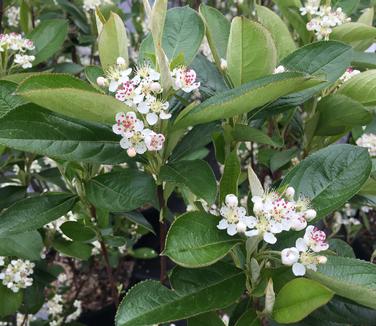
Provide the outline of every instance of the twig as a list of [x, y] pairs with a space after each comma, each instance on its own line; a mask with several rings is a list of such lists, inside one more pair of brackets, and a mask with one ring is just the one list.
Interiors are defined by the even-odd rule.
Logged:
[[[100, 240], [99, 240], [104, 259], [105, 263], [106, 272], [110, 283], [111, 289], [111, 293], [113, 301], [116, 307], [119, 305], [119, 299], [118, 292], [116, 286], [115, 280], [113, 276], [111, 265], [110, 266], [108, 251], [105, 243], [101, 237]], [[96, 210], [94, 206], [91, 206], [90, 209], [91, 213], [95, 220], [97, 220]]]

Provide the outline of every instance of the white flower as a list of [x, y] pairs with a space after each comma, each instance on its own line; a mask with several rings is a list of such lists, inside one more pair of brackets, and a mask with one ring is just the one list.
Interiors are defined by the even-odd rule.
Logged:
[[164, 144], [165, 138], [163, 134], [158, 134], [152, 131], [151, 131], [147, 133], [146, 132], [144, 141], [148, 150], [151, 151], [158, 151], [162, 149]]
[[220, 64], [221, 70], [225, 70], [229, 67], [228, 66], [227, 60], [226, 60], [222, 58], [221, 57]]
[[143, 154], [147, 151], [147, 147], [145, 143], [145, 136], [146, 136], [153, 131], [148, 129], [144, 129], [140, 131], [135, 131], [131, 137], [127, 138], [123, 138], [120, 142], [120, 146], [124, 149], [126, 149], [129, 156], [135, 156], [135, 152], [137, 154]]
[[308, 226], [305, 232], [304, 239], [300, 238], [297, 240], [297, 244], [299, 240], [299, 247], [297, 246], [298, 250], [305, 251], [303, 249], [306, 247], [311, 250], [315, 252], [318, 252], [327, 250], [329, 246], [326, 242], [325, 244], [326, 239], [326, 235], [325, 233], [314, 226], [310, 225], [312, 226]]
[[115, 134], [121, 135], [124, 137], [129, 138], [133, 136], [135, 132], [139, 132], [143, 130], [144, 129], [144, 125], [142, 121], [138, 119], [135, 113], [134, 112], [130, 112], [124, 113], [125, 112], [121, 112], [116, 115], [116, 124], [114, 124], [112, 129]]
[[167, 113], [167, 111], [169, 107], [169, 103], [159, 100], [153, 96], [149, 96], [146, 100], [146, 101], [139, 104], [137, 108], [140, 113], [145, 114], [146, 114], [146, 119], [149, 125], [155, 125], [158, 121], [159, 118], [163, 120], [171, 118], [171, 114]]
[[132, 70], [131, 68], [120, 68], [112, 67], [107, 70], [106, 75], [107, 75], [109, 80], [110, 80], [109, 85], [109, 91], [112, 92], [116, 92], [120, 87], [120, 90], [127, 90], [126, 87], [130, 85], [134, 86], [133, 85], [133, 83], [129, 81], [129, 75], [131, 74]]
[[20, 18], [20, 8], [18, 7], [12, 6], [8, 8], [6, 12], [6, 16], [8, 20], [8, 25], [11, 27], [18, 27]]
[[5, 257], [0, 256], [0, 267], [5, 265]]
[[218, 229], [223, 230], [227, 230], [227, 234], [231, 236], [235, 235], [237, 233], [245, 233], [247, 228], [253, 226], [251, 217], [246, 216], [246, 209], [242, 207], [238, 207], [238, 201], [235, 195], [231, 194], [226, 196], [225, 201], [225, 205], [220, 208], [220, 215], [224, 218], [222, 218], [217, 226]]
[[189, 93], [196, 89], [200, 88], [200, 82], [197, 82], [196, 79], [197, 78], [196, 73], [194, 70], [186, 67], [181, 67], [173, 70], [172, 75], [174, 78], [174, 89], [176, 90], [180, 90], [180, 89], [187, 93]]
[[35, 59], [35, 56], [29, 55], [16, 54], [14, 60], [15, 63], [22, 66], [23, 69], [31, 68], [32, 67], [32, 63]]
[[9, 264], [4, 268], [0, 274], [0, 281], [1, 279], [4, 286], [5, 286], [15, 293], [19, 292], [20, 289], [25, 289], [33, 284], [33, 279], [30, 277], [33, 273], [33, 269], [35, 265], [28, 260], [24, 261], [20, 259], [15, 260], [11, 260]]
[[359, 146], [363, 147], [368, 148], [368, 149], [370, 156], [375, 157], [376, 157], [376, 135], [372, 133], [366, 133], [368, 134], [363, 134], [361, 137], [356, 140], [356, 144]]
[[279, 65], [279, 66], [275, 68], [274, 73], [275, 74], [277, 74], [282, 73], [287, 71], [285, 67], [281, 65]]

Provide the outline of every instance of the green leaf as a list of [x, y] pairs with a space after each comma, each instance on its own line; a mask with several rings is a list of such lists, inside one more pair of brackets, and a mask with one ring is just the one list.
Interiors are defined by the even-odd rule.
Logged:
[[60, 19], [52, 19], [50, 20], [45, 20], [40, 23], [27, 37], [34, 42], [35, 48], [35, 59], [33, 63], [34, 66], [48, 59], [53, 56], [56, 52], [60, 50], [68, 33], [68, 24], [66, 20]]
[[321, 284], [314, 281], [303, 278], [297, 278], [287, 283], [279, 292], [276, 299], [273, 311], [273, 319], [280, 323], [291, 323], [300, 321], [321, 306], [325, 305], [326, 303], [330, 301], [334, 294], [333, 292]]
[[360, 2], [360, 0], [333, 0], [332, 3], [333, 6], [335, 6], [335, 8], [342, 8], [343, 11], [349, 16], [356, 10]]
[[0, 188], [0, 211], [5, 208], [9, 207], [11, 205], [15, 202], [25, 198], [26, 194], [27, 187], [25, 186], [15, 186], [9, 185], [11, 186], [6, 186], [2, 188]]
[[170, 182], [185, 186], [200, 199], [204, 199], [207, 203], [211, 204], [215, 202], [217, 191], [217, 186], [215, 176], [211, 168], [208, 163], [202, 160], [193, 160], [191, 161], [181, 161], [163, 166], [160, 172], [160, 176], [163, 181]]
[[334, 251], [338, 256], [348, 257], [353, 258], [355, 258], [355, 254], [351, 246], [346, 242], [340, 239], [330, 239], [328, 243], [329, 243], [330, 250]]
[[28, 4], [26, 0], [22, 0], [21, 3], [20, 7], [20, 11], [19, 16], [20, 14], [20, 19], [19, 23], [22, 30], [24, 34], [28, 34], [33, 27], [32, 24], [32, 20], [31, 9]]
[[87, 66], [84, 71], [86, 79], [90, 82], [91, 85], [97, 89], [101, 90], [97, 83], [97, 78], [103, 76], [104, 76], [104, 72], [102, 68], [98, 66]]
[[95, 89], [88, 84], [72, 77], [62, 76], [58, 74], [44, 74], [31, 77], [23, 81], [18, 88], [17, 94], [34, 103], [57, 113], [84, 120], [89, 120], [104, 123], [114, 123], [117, 112], [130, 111], [131, 109], [121, 102], [110, 96], [97, 93]]
[[236, 150], [235, 150], [229, 154], [226, 159], [223, 173], [222, 177], [220, 181], [220, 194], [219, 203], [223, 203], [227, 194], [232, 194], [238, 195], [238, 185], [241, 169], [240, 162]]
[[257, 142], [255, 143], [270, 145], [274, 147], [280, 147], [283, 145], [280, 143], [276, 142], [272, 139], [266, 134], [262, 131], [256, 128], [251, 127], [247, 125], [245, 125], [237, 124], [232, 130], [232, 135], [235, 141], [243, 141], [248, 142], [246, 141]]
[[48, 193], [42, 195], [28, 198], [18, 201], [2, 213], [0, 215], [0, 236], [21, 233], [35, 230], [62, 216], [71, 210], [77, 199], [74, 195], [65, 193]]
[[[177, 268], [173, 271], [170, 279], [174, 290], [170, 290], [159, 283], [155, 281], [145, 281], [138, 284], [129, 291], [120, 305], [116, 317], [116, 326], [139, 326], [163, 323], [182, 319], [225, 307], [236, 301], [244, 291], [245, 280], [245, 276], [243, 272], [230, 265], [222, 264], [218, 264], [211, 267], [197, 270]], [[226, 293], [225, 297], [222, 293]]]
[[126, 169], [126, 170], [100, 175], [88, 181], [85, 187], [88, 200], [95, 206], [103, 209], [107, 209], [112, 212], [131, 211], [155, 200], [156, 190], [154, 179], [147, 174], [136, 170]]
[[256, 313], [256, 311], [248, 309], [242, 316], [241, 316], [235, 324], [235, 326], [261, 326], [261, 322]]
[[219, 218], [215, 216], [202, 212], [189, 212], [178, 217], [172, 224], [167, 236], [164, 254], [179, 265], [186, 267], [193, 268], [207, 266], [213, 264], [222, 258], [235, 246], [242, 241], [238, 236], [230, 237], [225, 231], [217, 229], [217, 225], [219, 222]]
[[225, 326], [225, 325], [222, 320], [218, 315], [216, 312], [211, 312], [203, 314], [188, 319], [187, 324], [189, 326]]
[[40, 154], [63, 160], [107, 164], [119, 164], [130, 160], [125, 151], [121, 149], [119, 143], [120, 139], [112, 131], [109, 127], [92, 122], [87, 122], [70, 118], [62, 115], [57, 114], [32, 104], [27, 104], [12, 111], [5, 117], [0, 120], [0, 143], [16, 149]]
[[23, 297], [22, 292], [15, 293], [1, 284], [0, 285], [0, 303], [1, 301], [0, 310], [0, 317], [4, 317], [10, 315], [14, 313], [18, 310], [22, 303], [22, 299]]
[[0, 119], [4, 116], [9, 112], [19, 106], [23, 105], [25, 102], [20, 96], [14, 95], [15, 91], [18, 85], [14, 83], [9, 81], [1, 80], [0, 83]]
[[[355, 50], [364, 51], [367, 47], [373, 43], [376, 36], [376, 28], [362, 23], [354, 22], [350, 22], [333, 28], [333, 32], [329, 35], [331, 40], [338, 40], [353, 46]], [[358, 43], [360, 41], [368, 41], [364, 47], [364, 42]]]
[[208, 6], [202, 3], [199, 8], [199, 12], [205, 24], [206, 30], [206, 36], [213, 55], [215, 61], [218, 67], [220, 66], [220, 62], [222, 58], [225, 60], [226, 56], [230, 31], [230, 23], [221, 12], [214, 8]]
[[354, 51], [352, 60], [351, 65], [356, 68], [362, 69], [375, 69], [376, 67], [376, 53], [367, 53], [359, 51]]
[[61, 231], [62, 231], [66, 236], [75, 241], [83, 242], [88, 241], [94, 238], [95, 238], [96, 234], [94, 230], [91, 228], [87, 227], [80, 223], [73, 221], [68, 221], [64, 223], [60, 226]]
[[0, 235], [0, 256], [16, 256], [23, 259], [36, 260], [40, 260], [40, 255], [43, 249], [44, 244], [43, 243], [40, 234], [36, 231], [29, 232], [16, 234], [7, 235], [9, 234]]
[[371, 170], [371, 161], [366, 149], [355, 146], [343, 144], [332, 145], [316, 152], [304, 160], [287, 174], [281, 186], [289, 185], [294, 187], [297, 195], [302, 195], [311, 200], [312, 205], [317, 211], [318, 217], [322, 217], [340, 207], [349, 199], [355, 195], [368, 178]]
[[124, 24], [123, 20], [115, 13], [111, 12], [109, 19], [107, 21], [103, 26], [103, 28], [98, 38], [98, 46], [100, 61], [103, 69], [105, 69], [115, 64], [118, 57], [123, 57], [128, 65], [128, 42], [127, 33]]
[[268, 29], [272, 36], [275, 43], [276, 48], [278, 56], [278, 62], [288, 55], [294, 51], [297, 47], [286, 25], [280, 17], [274, 12], [268, 8], [264, 6], [256, 5], [256, 9], [257, 13], [258, 21]]
[[314, 134], [321, 136], [329, 136], [341, 134], [352, 129], [353, 127], [366, 125], [372, 121], [372, 114], [363, 107], [363, 105], [347, 96], [340, 94], [333, 94], [323, 98], [318, 102], [317, 111], [319, 114], [319, 120]]
[[130, 212], [122, 213], [121, 216], [123, 216], [130, 221], [140, 226], [141, 226], [152, 233], [155, 234], [155, 232], [152, 225], [150, 224], [142, 214], [136, 211], [132, 211], [134, 212]]
[[376, 309], [376, 265], [361, 260], [344, 257], [332, 256], [328, 256], [327, 264], [319, 265], [317, 272], [309, 271], [308, 276], [313, 279], [323, 284], [340, 296], [350, 299], [366, 307]]
[[297, 147], [293, 147], [283, 151], [278, 151], [271, 155], [270, 160], [270, 168], [273, 173], [279, 169], [289, 164], [293, 158], [297, 156], [299, 153], [299, 149], [295, 148]]
[[231, 90], [225, 91], [214, 96], [195, 107], [181, 119], [175, 123], [175, 128], [184, 128], [186, 127], [231, 117], [249, 112], [270, 102], [275, 100], [280, 97], [307, 88], [314, 86], [322, 82], [321, 79], [309, 76], [301, 73], [288, 72], [261, 78]]
[[372, 106], [376, 105], [376, 69], [372, 70], [369, 70], [361, 73], [355, 76], [343, 84], [339, 89], [339, 93], [347, 96], [357, 101], [366, 106]]
[[232, 20], [227, 53], [228, 73], [235, 87], [237, 87], [253, 80], [272, 74], [276, 65], [277, 58], [277, 54], [273, 38], [268, 30], [259, 23], [250, 20], [244, 17], [236, 17]]
[[92, 251], [92, 246], [89, 245], [84, 243], [78, 242], [68, 241], [61, 239], [57, 239], [53, 241], [53, 247], [58, 251], [64, 255], [70, 257], [77, 258], [81, 260], [86, 260], [90, 258]]
[[138, 259], [152, 259], [158, 257], [158, 253], [153, 249], [149, 248], [140, 248], [129, 251], [133, 258], [134, 257]]

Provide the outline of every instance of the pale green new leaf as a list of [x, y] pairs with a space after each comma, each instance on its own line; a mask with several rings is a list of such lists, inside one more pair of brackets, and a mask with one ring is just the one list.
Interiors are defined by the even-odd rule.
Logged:
[[[335, 27], [330, 35], [330, 40], [338, 40], [353, 46], [355, 50], [360, 50], [364, 51], [367, 47], [373, 43], [376, 37], [376, 28], [362, 23], [356, 22], [351, 22]], [[362, 41], [368, 41], [365, 43]]]

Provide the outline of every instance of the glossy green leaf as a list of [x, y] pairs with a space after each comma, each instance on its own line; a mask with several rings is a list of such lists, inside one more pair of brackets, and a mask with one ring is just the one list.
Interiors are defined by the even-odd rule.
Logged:
[[0, 236], [21, 233], [35, 230], [62, 216], [71, 210], [77, 199], [74, 195], [65, 193], [48, 193], [42, 195], [28, 198], [18, 201], [2, 213], [0, 215]]
[[225, 326], [224, 322], [222, 320], [218, 315], [216, 312], [210, 312], [208, 313], [199, 315], [188, 319], [187, 324], [189, 326]]
[[14, 95], [14, 93], [18, 85], [14, 83], [9, 81], [1, 80], [0, 83], [0, 118], [1, 118], [9, 112], [15, 108], [24, 104], [26, 102], [20, 96]]
[[48, 156], [63, 160], [107, 164], [114, 164], [126, 162], [129, 158], [125, 151], [121, 149], [119, 143], [120, 139], [112, 131], [109, 127], [91, 122], [87, 122], [70, 118], [52, 112], [32, 104], [28, 104], [12, 111], [7, 116], [0, 120], [0, 143], [13, 148]]
[[21, 259], [38, 260], [40, 259], [40, 255], [43, 249], [44, 245], [41, 238], [40, 234], [36, 231], [31, 231], [31, 232], [12, 234], [8, 234], [0, 235], [0, 256], [15, 256], [21, 258]]
[[98, 38], [98, 47], [100, 60], [101, 64], [104, 69], [115, 64], [118, 57], [123, 57], [128, 65], [128, 41], [127, 34], [123, 20], [115, 13], [111, 12], [111, 14], [109, 18], [103, 26], [102, 30]]
[[281, 143], [277, 142], [270, 138], [267, 134], [260, 130], [256, 128], [251, 127], [247, 125], [242, 125], [238, 124], [233, 128], [232, 133], [234, 140], [239, 141], [248, 141], [257, 143], [262, 144], [270, 145], [276, 147], [281, 147], [282, 145]]
[[163, 181], [175, 183], [186, 187], [199, 198], [204, 200], [210, 204], [215, 202], [217, 191], [217, 186], [215, 176], [211, 168], [208, 163], [202, 160], [194, 160], [190, 161], [181, 161], [163, 166], [160, 172], [160, 176]]
[[23, 297], [22, 292], [15, 293], [1, 284], [0, 285], [0, 317], [4, 317], [12, 314], [16, 312], [19, 308], [21, 306]]
[[84, 242], [93, 239], [96, 235], [95, 231], [91, 228], [87, 227], [81, 223], [80, 223], [73, 221], [68, 221], [64, 223], [60, 226], [61, 231], [66, 235], [66, 236], [75, 241]]
[[236, 17], [232, 20], [227, 53], [227, 62], [228, 66], [227, 70], [233, 84], [237, 87], [253, 80], [272, 74], [276, 65], [277, 57], [277, 53], [273, 38], [268, 30], [259, 23], [250, 20], [244, 17]]
[[15, 186], [11, 185], [9, 186], [5, 186], [1, 188], [0, 189], [0, 211], [5, 208], [9, 207], [11, 205], [15, 202], [24, 198], [25, 198], [26, 194], [27, 187], [25, 186]]
[[282, 96], [314, 86], [322, 82], [321, 79], [309, 76], [305, 74], [292, 72], [288, 72], [258, 79], [234, 89], [228, 90], [214, 96], [195, 107], [175, 124], [176, 128], [182, 128], [226, 118], [249, 112]]
[[273, 311], [273, 319], [281, 323], [290, 323], [297, 322], [303, 319], [319, 307], [325, 305], [333, 297], [334, 293], [329, 289], [317, 282], [303, 278], [298, 278], [289, 282], [281, 289], [276, 297], [276, 299]]
[[31, 102], [46, 108], [57, 113], [84, 120], [96, 121], [103, 123], [113, 123], [115, 119], [116, 113], [131, 110], [123, 103], [110, 96], [97, 93], [95, 89], [88, 84], [73, 77], [62, 76], [58, 74], [43, 74], [23, 80], [18, 89], [17, 94]]
[[52, 246], [58, 251], [64, 255], [70, 257], [77, 258], [81, 260], [86, 260], [90, 258], [92, 251], [92, 246], [89, 245], [84, 243], [80, 242], [67, 241], [62, 239], [56, 239], [55, 241], [54, 239]]
[[126, 170], [104, 174], [98, 176], [88, 181], [85, 188], [88, 200], [97, 207], [108, 210], [112, 212], [131, 211], [143, 205], [154, 201], [156, 194], [156, 188], [154, 180], [150, 175], [136, 170], [126, 169]]
[[311, 155], [289, 172], [283, 181], [282, 186], [290, 185], [295, 188], [296, 194], [303, 195], [311, 200], [312, 205], [317, 211], [319, 217], [322, 217], [340, 207], [349, 199], [355, 195], [368, 178], [371, 170], [371, 161], [366, 149], [355, 146], [344, 144], [333, 145], [318, 151]]
[[332, 3], [332, 5], [336, 8], [340, 7], [345, 13], [349, 16], [356, 10], [360, 2], [360, 0], [333, 0]]
[[238, 320], [235, 324], [235, 326], [261, 326], [261, 321], [258, 317], [255, 310], [248, 309]]
[[222, 58], [225, 60], [226, 56], [230, 31], [230, 23], [221, 12], [214, 8], [208, 6], [204, 4], [201, 4], [199, 10], [201, 16], [205, 24], [206, 30], [206, 36], [213, 55], [215, 61], [218, 66], [220, 66], [220, 62]]
[[104, 76], [104, 72], [102, 68], [98, 66], [88, 66], [84, 69], [86, 79], [89, 81], [92, 86], [98, 89], [100, 89], [100, 88], [97, 83], [97, 78], [103, 76]]
[[351, 65], [356, 68], [361, 69], [375, 69], [376, 67], [376, 53], [369, 53], [358, 51], [354, 51], [352, 60]]
[[352, 129], [353, 127], [365, 125], [372, 121], [372, 115], [369, 111], [365, 109], [363, 105], [347, 96], [340, 94], [334, 94], [325, 97], [320, 100], [317, 106], [317, 111], [319, 114], [319, 118], [315, 132], [316, 135], [323, 136], [330, 136], [340, 134]]
[[332, 256], [328, 256], [328, 260], [326, 264], [320, 265], [317, 272], [309, 271], [308, 276], [326, 286], [340, 296], [350, 299], [366, 307], [376, 309], [376, 265], [356, 259], [344, 257]]
[[203, 212], [189, 212], [178, 217], [172, 224], [167, 236], [164, 254], [179, 265], [186, 267], [193, 268], [201, 267], [210, 265], [216, 262], [222, 258], [235, 246], [242, 241], [238, 236], [230, 237], [225, 231], [217, 229], [220, 218]]
[[355, 254], [351, 246], [346, 242], [340, 239], [338, 239], [334, 238], [336, 239], [331, 239], [328, 241], [330, 248], [330, 250], [334, 251], [338, 256], [346, 257], [355, 258]]
[[256, 9], [258, 21], [268, 29], [272, 36], [275, 44], [278, 56], [278, 61], [282, 60], [285, 57], [291, 53], [296, 49], [296, 45], [286, 25], [283, 21], [275, 12], [264, 6], [257, 5]]
[[[145, 281], [138, 284], [129, 290], [123, 301], [120, 305], [116, 317], [116, 326], [141, 326], [169, 322], [186, 318], [225, 307], [236, 301], [244, 291], [245, 280], [245, 276], [243, 272], [230, 265], [222, 264], [218, 264], [212, 267], [201, 269], [183, 269], [179, 267], [175, 268], [170, 279], [174, 290], [170, 290], [159, 283], [155, 281]], [[225, 291], [226, 295], [222, 295]]]
[[376, 69], [372, 69], [374, 70], [369, 70], [355, 76], [342, 85], [339, 90], [339, 93], [347, 96], [357, 101], [366, 106], [372, 106], [376, 105]]
[[224, 202], [226, 195], [231, 194], [238, 195], [238, 185], [241, 169], [240, 162], [236, 150], [235, 150], [229, 154], [226, 159], [225, 164], [224, 170], [220, 182], [220, 196], [219, 200], [221, 204]]
[[136, 211], [132, 211], [134, 212], [130, 212], [122, 213], [121, 216], [123, 216], [130, 221], [138, 225], [155, 234], [153, 227], [142, 214]]
[[[362, 23], [355, 22], [351, 22], [335, 27], [330, 35], [330, 40], [338, 40], [353, 46], [357, 50], [364, 50], [373, 43], [376, 37], [376, 28]], [[358, 43], [360, 41], [370, 41], [364, 47], [364, 42]]]
[[66, 20], [60, 19], [53, 19], [49, 20], [45, 20], [40, 23], [27, 37], [32, 40], [35, 46], [35, 59], [33, 62], [34, 66], [48, 59], [60, 50], [68, 33], [68, 24]]

